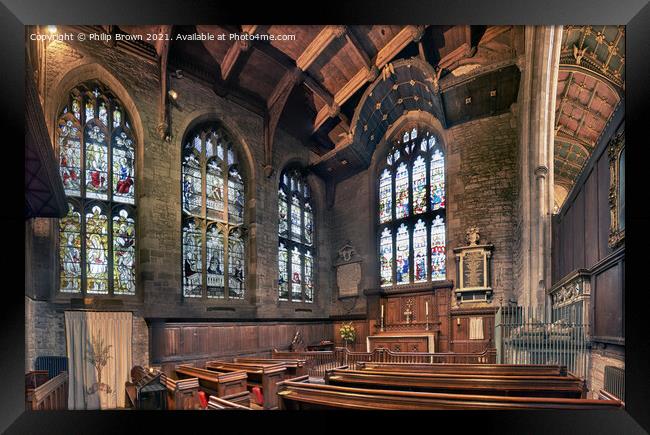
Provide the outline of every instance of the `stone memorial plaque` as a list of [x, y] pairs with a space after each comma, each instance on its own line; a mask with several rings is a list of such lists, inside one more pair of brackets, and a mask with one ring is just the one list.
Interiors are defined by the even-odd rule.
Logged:
[[361, 267], [359, 262], [351, 263], [339, 265], [336, 272], [337, 278], [337, 283], [339, 290], [339, 297], [347, 297], [358, 296], [359, 286], [361, 279]]
[[484, 278], [484, 266], [485, 256], [482, 251], [474, 251], [472, 252], [467, 252], [462, 256], [463, 265], [462, 269], [463, 273], [463, 287], [476, 288], [485, 287]]

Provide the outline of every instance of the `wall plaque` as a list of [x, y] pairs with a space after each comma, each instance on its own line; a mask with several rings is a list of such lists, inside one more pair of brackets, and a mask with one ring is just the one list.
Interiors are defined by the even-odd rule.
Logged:
[[468, 245], [460, 247], [454, 249], [457, 265], [457, 277], [458, 285], [455, 291], [458, 302], [485, 301], [489, 299], [492, 294], [491, 279], [491, 254], [494, 248], [493, 244], [479, 244], [480, 236], [478, 227], [471, 227], [466, 232]]
[[359, 291], [359, 287], [361, 280], [361, 260], [352, 246], [349, 241], [338, 251], [338, 257], [335, 263], [338, 292], [338, 298], [358, 297]]

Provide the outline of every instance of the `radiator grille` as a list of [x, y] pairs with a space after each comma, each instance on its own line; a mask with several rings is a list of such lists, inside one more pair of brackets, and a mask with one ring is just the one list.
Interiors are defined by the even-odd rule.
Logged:
[[624, 369], [619, 368], [614, 366], [605, 366], [604, 373], [604, 390], [625, 401], [625, 394]]
[[35, 361], [35, 370], [47, 370], [49, 379], [51, 379], [56, 376], [63, 371], [67, 371], [67, 365], [68, 361], [67, 357], [57, 356], [38, 356]]

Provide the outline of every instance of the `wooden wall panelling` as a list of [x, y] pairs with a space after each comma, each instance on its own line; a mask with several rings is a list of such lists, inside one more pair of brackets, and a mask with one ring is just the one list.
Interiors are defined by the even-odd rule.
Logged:
[[584, 241], [585, 237], [585, 212], [584, 208], [585, 200], [585, 191], [584, 187], [576, 198], [574, 203], [573, 226], [573, 247], [572, 245], [573, 253], [573, 270], [585, 267], [584, 250], [585, 245]]
[[586, 267], [595, 264], [598, 260], [598, 246], [599, 237], [597, 236], [599, 232], [598, 213], [598, 189], [597, 170], [593, 169], [588, 177], [584, 187], [585, 197], [585, 263]]
[[593, 281], [596, 284], [592, 290], [592, 300], [594, 313], [593, 334], [595, 337], [608, 338], [619, 338], [623, 336], [623, 300], [624, 298], [622, 290], [623, 286], [621, 276], [621, 268], [622, 262], [619, 262], [614, 265], [596, 274]]
[[610, 184], [609, 175], [609, 162], [606, 152], [600, 156], [597, 166], [598, 176], [598, 216], [599, 220], [598, 225], [599, 255], [598, 261], [604, 259], [611, 251], [608, 245], [610, 219], [609, 196], [609, 188]]

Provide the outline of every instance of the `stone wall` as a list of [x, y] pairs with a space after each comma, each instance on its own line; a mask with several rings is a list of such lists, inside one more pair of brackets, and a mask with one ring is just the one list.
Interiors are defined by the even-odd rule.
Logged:
[[63, 312], [57, 312], [48, 301], [38, 301], [26, 296], [25, 299], [25, 371], [34, 370], [34, 363], [36, 358], [40, 356], [66, 356], [65, 322]]

